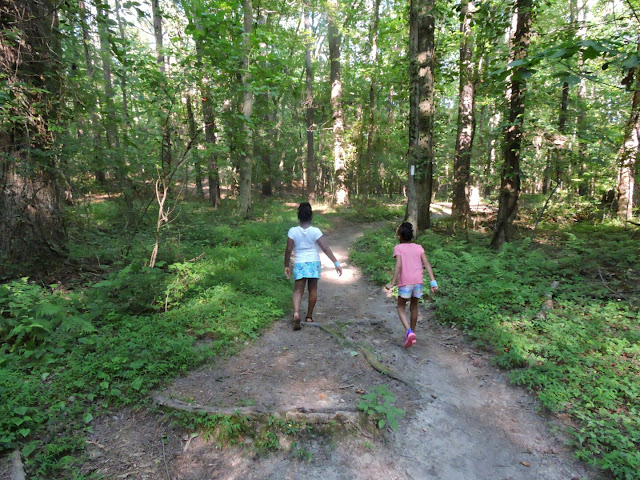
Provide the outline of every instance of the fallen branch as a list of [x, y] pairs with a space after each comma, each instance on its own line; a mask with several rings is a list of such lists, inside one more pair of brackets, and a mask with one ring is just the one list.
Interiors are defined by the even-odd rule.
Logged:
[[614, 290], [610, 287], [609, 286], [603, 277], [600, 267], [598, 267], [598, 270], [599, 276], [602, 282], [607, 289], [614, 294], [619, 298], [624, 298], [622, 299], [629, 300], [626, 296], [621, 293]]

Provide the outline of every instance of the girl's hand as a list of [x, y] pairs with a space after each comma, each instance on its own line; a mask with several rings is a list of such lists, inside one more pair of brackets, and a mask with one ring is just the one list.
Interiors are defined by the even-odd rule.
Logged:
[[391, 290], [393, 288], [393, 284], [391, 283], [389, 283], [385, 285], [385, 289], [387, 290]]
[[438, 289], [438, 286], [433, 286], [435, 287], [431, 287], [431, 292], [435, 293]]
[[340, 277], [342, 274], [342, 268], [338, 265], [335, 266], [336, 271]]
[[290, 267], [285, 267], [285, 275], [288, 280], [290, 277]]

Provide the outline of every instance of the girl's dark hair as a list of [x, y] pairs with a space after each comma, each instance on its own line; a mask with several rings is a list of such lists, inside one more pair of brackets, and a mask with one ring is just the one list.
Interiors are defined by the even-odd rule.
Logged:
[[310, 203], [306, 202], [304, 202], [299, 205], [298, 210], [298, 218], [300, 222], [304, 222], [311, 221], [313, 215], [312, 210]]
[[409, 222], [404, 222], [397, 228], [397, 233], [401, 240], [406, 242], [410, 242], [413, 238], [414, 233], [412, 224]]

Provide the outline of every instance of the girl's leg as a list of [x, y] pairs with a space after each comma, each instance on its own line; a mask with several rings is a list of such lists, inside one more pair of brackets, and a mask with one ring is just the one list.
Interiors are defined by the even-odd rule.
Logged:
[[302, 297], [304, 292], [305, 284], [307, 280], [306, 278], [301, 278], [303, 279], [295, 280], [293, 298], [294, 320], [294, 328], [299, 327], [300, 318], [299, 311]]
[[410, 303], [410, 325], [412, 330], [415, 330], [416, 328], [418, 316], [418, 301], [419, 299], [415, 297], [412, 297]]
[[398, 296], [397, 301], [397, 309], [400, 320], [402, 323], [406, 331], [407, 329], [407, 332], [409, 328], [409, 324], [407, 320], [406, 310], [406, 306], [407, 300], [402, 297]]
[[313, 312], [317, 299], [317, 288], [319, 279], [315, 278], [308, 278], [308, 306], [306, 318], [308, 319], [312, 319]]

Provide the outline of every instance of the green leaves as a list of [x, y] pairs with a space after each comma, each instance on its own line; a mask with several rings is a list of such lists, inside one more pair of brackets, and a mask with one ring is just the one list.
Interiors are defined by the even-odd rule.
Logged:
[[376, 422], [377, 428], [384, 428], [388, 423], [391, 428], [397, 429], [398, 425], [397, 419], [403, 417], [405, 413], [405, 411], [394, 406], [395, 402], [395, 397], [386, 384], [382, 384], [374, 388], [368, 393], [363, 396], [357, 407], [366, 414], [372, 416]]

